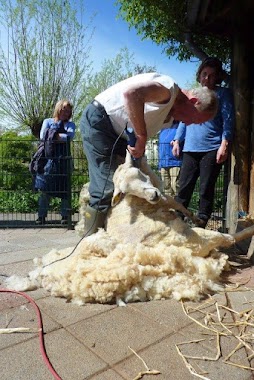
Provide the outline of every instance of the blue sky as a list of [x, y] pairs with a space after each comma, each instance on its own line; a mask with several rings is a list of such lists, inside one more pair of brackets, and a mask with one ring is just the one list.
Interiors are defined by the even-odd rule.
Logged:
[[91, 40], [92, 46], [90, 57], [94, 64], [94, 68], [97, 72], [100, 68], [103, 60], [109, 58], [114, 58], [121, 48], [127, 47], [130, 53], [133, 53], [135, 62], [141, 65], [145, 64], [149, 66], [155, 66], [157, 71], [171, 76], [178, 84], [182, 88], [187, 87], [188, 83], [192, 83], [195, 77], [195, 73], [198, 65], [198, 60], [193, 57], [193, 62], [190, 61], [181, 63], [173, 57], [167, 57], [163, 52], [163, 48], [155, 44], [150, 40], [142, 41], [134, 29], [129, 30], [129, 24], [121, 19], [117, 19], [118, 8], [114, 4], [115, 0], [86, 0], [85, 5], [85, 17], [89, 18], [95, 13], [97, 13], [93, 21], [93, 25], [95, 29], [94, 35]]

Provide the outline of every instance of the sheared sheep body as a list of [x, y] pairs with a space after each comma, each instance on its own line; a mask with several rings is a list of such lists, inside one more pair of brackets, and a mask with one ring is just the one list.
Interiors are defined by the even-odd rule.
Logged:
[[139, 198], [127, 195], [117, 206], [111, 209], [106, 228], [109, 235], [126, 244], [130, 243], [134, 244], [141, 243], [146, 246], [155, 247], [162, 242], [165, 246], [169, 246], [173, 245], [180, 248], [184, 246], [191, 249], [193, 255], [204, 257], [208, 255], [211, 250], [217, 247], [222, 246], [232, 245], [234, 240], [230, 235], [224, 234], [214, 231], [206, 230], [199, 228], [190, 228], [189, 225], [181, 220], [172, 209], [169, 209], [163, 200], [159, 201], [156, 205], [150, 204]]

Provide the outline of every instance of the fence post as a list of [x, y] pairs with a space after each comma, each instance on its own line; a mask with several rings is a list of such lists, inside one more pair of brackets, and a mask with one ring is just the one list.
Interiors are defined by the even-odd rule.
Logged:
[[70, 139], [68, 136], [67, 139], [66, 145], [67, 151], [67, 158], [66, 156], [67, 164], [67, 200], [68, 210], [67, 223], [67, 227], [68, 229], [72, 229], [72, 208], [71, 201], [72, 197], [71, 190], [71, 181], [72, 171], [71, 164], [72, 160], [70, 146]]
[[227, 222], [226, 218], [227, 214], [227, 198], [228, 186], [229, 180], [228, 182], [229, 176], [229, 165], [227, 161], [223, 165], [224, 170], [223, 181], [223, 195], [222, 214], [222, 232], [225, 233], [227, 232]]

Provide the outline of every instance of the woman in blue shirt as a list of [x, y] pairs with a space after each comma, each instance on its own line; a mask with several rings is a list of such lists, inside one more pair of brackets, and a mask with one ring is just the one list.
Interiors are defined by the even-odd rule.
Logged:
[[228, 157], [230, 144], [232, 140], [234, 123], [234, 112], [233, 97], [229, 88], [219, 86], [223, 79], [224, 72], [222, 68], [222, 63], [216, 58], [207, 58], [200, 66], [197, 72], [197, 80], [202, 86], [206, 86], [216, 92], [219, 102], [219, 106], [216, 118], [200, 124], [191, 124], [186, 126], [184, 123], [180, 123], [175, 136], [173, 150], [173, 154], [178, 156], [180, 151], [179, 142], [185, 139], [183, 150], [183, 158], [179, 182], [179, 191], [175, 199], [187, 208], [190, 202], [198, 177], [200, 177], [199, 200], [199, 205], [198, 216], [200, 220], [197, 226], [205, 228], [213, 210], [214, 193], [216, 181], [219, 175], [222, 166]]

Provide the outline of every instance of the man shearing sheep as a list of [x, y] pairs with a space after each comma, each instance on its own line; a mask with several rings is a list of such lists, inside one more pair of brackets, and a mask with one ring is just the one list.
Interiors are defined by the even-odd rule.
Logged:
[[[155, 135], [163, 126], [164, 121], [169, 118], [182, 121], [187, 125], [193, 123], [201, 123], [214, 117], [217, 111], [217, 98], [214, 92], [205, 87], [188, 90], [180, 89], [171, 77], [157, 73], [146, 73], [133, 76], [114, 85], [98, 95], [85, 109], [82, 116], [80, 126], [84, 149], [88, 161], [90, 182], [89, 189], [90, 201], [86, 211], [85, 224], [86, 237], [97, 231], [99, 227], [103, 227], [109, 207], [114, 189], [112, 178], [115, 171], [119, 164], [123, 162], [127, 148], [133, 158], [137, 159], [144, 154], [147, 139]], [[128, 146], [128, 136], [126, 132], [126, 127], [131, 127], [134, 131], [136, 139], [135, 147]]]

